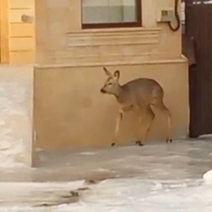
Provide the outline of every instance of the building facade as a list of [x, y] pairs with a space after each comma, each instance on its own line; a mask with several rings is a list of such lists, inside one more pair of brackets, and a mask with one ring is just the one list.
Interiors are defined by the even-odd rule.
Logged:
[[4, 64], [26, 64], [28, 63], [33, 64], [35, 61], [35, 24], [34, 13], [35, 7], [34, 0], [24, 0], [20, 1], [10, 0], [0, 0], [0, 18], [1, 16], [0, 22], [0, 47], [1, 53], [0, 58], [0, 62]]
[[[34, 105], [34, 123], [36, 134], [36, 142], [39, 147], [49, 148], [64, 147], [108, 146], [114, 133], [115, 122], [118, 106], [114, 98], [102, 95], [99, 91], [104, 82], [105, 76], [101, 68], [105, 66], [112, 70], [119, 69], [121, 73], [121, 83], [139, 77], [150, 77], [159, 81], [165, 90], [165, 102], [171, 111], [173, 119], [173, 130], [174, 136], [186, 136], [188, 129], [189, 117], [187, 60], [181, 55], [181, 30], [174, 32], [169, 28], [167, 23], [161, 22], [160, 15], [162, 10], [174, 9], [175, 0], [119, 0], [115, 1], [103, 0], [99, 1], [85, 0], [64, 0], [60, 1], [54, 0], [36, 1], [36, 43], [37, 65], [34, 77], [35, 84], [34, 89], [35, 100]], [[129, 114], [124, 121], [120, 135], [120, 142], [132, 141], [136, 136], [137, 122], [133, 114]], [[163, 138], [165, 130], [165, 120], [158, 114], [150, 134], [150, 138]]]
[[[118, 105], [113, 97], [102, 95], [99, 91], [106, 79], [102, 67], [105, 66], [112, 71], [117, 69], [121, 71], [121, 83], [140, 77], [150, 77], [155, 79], [163, 86], [165, 93], [165, 102], [172, 114], [174, 138], [187, 135], [189, 122], [188, 73], [188, 63], [181, 53], [181, 29], [172, 32], [166, 21], [162, 20], [163, 15], [169, 18], [166, 13], [174, 10], [175, 0], [60, 0], [47, 0], [37, 1], [29, 0], [17, 1], [13, 0], [7, 1], [10, 9], [9, 24], [9, 37], [0, 35], [9, 40], [10, 45], [7, 51], [9, 58], [8, 62], [12, 64], [21, 64], [30, 63], [34, 64], [26, 77], [33, 86], [29, 100], [31, 115], [28, 123], [31, 127], [32, 147], [47, 148], [70, 148], [102, 146], [110, 145], [114, 131]], [[120, 143], [126, 143], [137, 139], [137, 120], [134, 114], [129, 113], [124, 119], [118, 139]], [[158, 113], [150, 133], [150, 139], [165, 139], [166, 120]], [[177, 24], [173, 18], [173, 25]], [[23, 50], [20, 55], [18, 50]]]

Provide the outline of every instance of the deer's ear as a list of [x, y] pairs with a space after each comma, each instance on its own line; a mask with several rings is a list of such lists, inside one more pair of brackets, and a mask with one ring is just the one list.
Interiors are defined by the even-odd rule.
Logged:
[[103, 67], [103, 69], [105, 73], [108, 77], [112, 77], [111, 73], [110, 73], [106, 67]]
[[114, 72], [114, 76], [116, 79], [118, 81], [120, 77], [120, 72], [121, 71], [117, 70]]

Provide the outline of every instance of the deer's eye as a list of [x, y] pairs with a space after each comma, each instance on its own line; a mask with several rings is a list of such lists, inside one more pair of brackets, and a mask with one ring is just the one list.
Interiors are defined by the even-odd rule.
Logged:
[[113, 83], [108, 83], [107, 86], [111, 86], [112, 84]]

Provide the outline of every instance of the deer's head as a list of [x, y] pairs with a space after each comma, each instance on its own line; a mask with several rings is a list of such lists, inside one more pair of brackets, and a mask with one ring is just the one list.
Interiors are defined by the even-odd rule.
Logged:
[[120, 76], [120, 71], [118, 70], [116, 70], [112, 75], [107, 68], [103, 67], [103, 69], [107, 77], [107, 78], [104, 85], [100, 90], [101, 93], [112, 94], [116, 96], [119, 94], [120, 88], [119, 80]]

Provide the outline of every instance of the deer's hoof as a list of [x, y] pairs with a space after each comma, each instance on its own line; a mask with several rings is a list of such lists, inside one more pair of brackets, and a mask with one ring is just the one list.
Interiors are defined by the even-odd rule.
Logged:
[[166, 143], [172, 143], [172, 139], [167, 138], [166, 141]]
[[144, 146], [144, 143], [143, 145], [141, 141], [136, 141], [135, 144], [139, 146]]
[[112, 147], [116, 145], [116, 143], [114, 142], [112, 143], [111, 144]]

